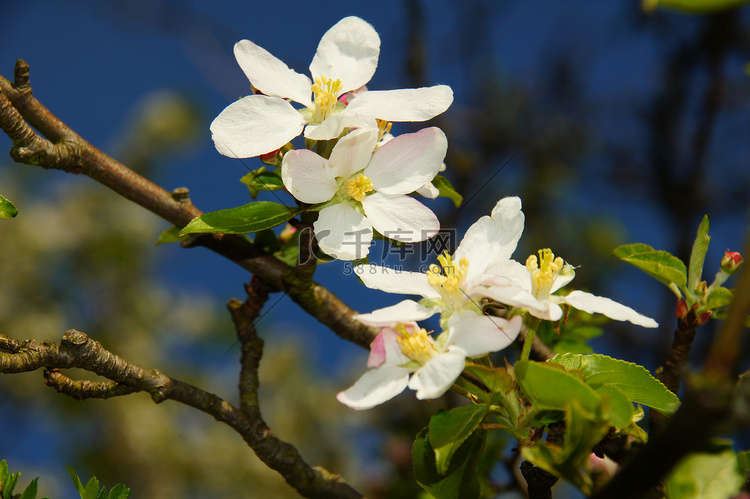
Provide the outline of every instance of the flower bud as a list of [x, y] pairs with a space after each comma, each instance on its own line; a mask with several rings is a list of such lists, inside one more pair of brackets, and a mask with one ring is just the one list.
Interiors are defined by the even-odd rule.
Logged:
[[678, 320], [685, 320], [689, 311], [689, 307], [687, 305], [686, 301], [682, 298], [680, 298], [677, 303], [675, 315]]
[[277, 149], [265, 154], [260, 155], [259, 157], [263, 163], [273, 166], [277, 166], [281, 165], [282, 159], [281, 149]]
[[742, 256], [737, 252], [731, 251], [727, 249], [721, 262], [720, 266], [721, 270], [728, 274], [728, 275], [732, 275], [736, 273], [743, 262]]
[[288, 224], [282, 231], [279, 235], [279, 241], [282, 245], [290, 242], [294, 236], [298, 229], [293, 226]]

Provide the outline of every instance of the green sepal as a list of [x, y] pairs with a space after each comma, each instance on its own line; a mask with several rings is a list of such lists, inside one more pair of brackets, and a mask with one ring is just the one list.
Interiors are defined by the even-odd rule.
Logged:
[[613, 254], [622, 260], [639, 268], [651, 276], [670, 287], [674, 291], [670, 284], [674, 284], [682, 290], [687, 282], [687, 270], [684, 264], [681, 260], [667, 252], [662, 250], [654, 250], [651, 246], [641, 243], [635, 243], [621, 246], [613, 250]]
[[248, 187], [252, 199], [256, 199], [259, 191], [271, 191], [284, 189], [283, 182], [278, 172], [274, 171], [267, 171], [265, 166], [250, 172], [241, 177], [240, 181]]
[[180, 229], [176, 226], [172, 226], [162, 232], [154, 245], [159, 245], [171, 243], [180, 242], [184, 239], [180, 235]]
[[456, 451], [445, 475], [439, 474], [436, 468], [435, 452], [431, 446], [427, 428], [424, 428], [416, 437], [412, 450], [412, 459], [415, 477], [419, 485], [436, 499], [478, 499], [481, 494], [481, 484], [476, 470], [481, 456], [486, 438], [486, 430], [476, 430]]
[[581, 372], [585, 378], [586, 384], [596, 388], [603, 385], [609, 385], [619, 388], [630, 401], [648, 406], [666, 415], [670, 415], [676, 411], [680, 403], [678, 397], [640, 365], [599, 354], [582, 355], [576, 354], [564, 354], [556, 356], [547, 362], [560, 365], [570, 370], [576, 370]]
[[432, 182], [433, 186], [438, 189], [438, 197], [445, 197], [451, 200], [457, 209], [462, 204], [463, 196], [458, 193], [450, 181], [445, 177], [441, 175], [436, 175]]
[[18, 211], [14, 204], [8, 199], [1, 195], [0, 196], [0, 218], [9, 219], [14, 218], [18, 213]]
[[272, 228], [285, 222], [302, 212], [303, 208], [287, 206], [267, 201], [258, 201], [238, 207], [206, 213], [192, 220], [180, 231], [180, 235], [197, 233], [246, 234]]
[[488, 412], [488, 406], [484, 404], [463, 406], [448, 410], [441, 410], [432, 416], [428, 428], [429, 439], [435, 453], [436, 461], [436, 470], [442, 476], [447, 472], [451, 459], [459, 448], [479, 426]]
[[711, 237], [708, 235], [709, 227], [709, 216], [705, 215], [698, 229], [695, 241], [693, 245], [689, 262], [688, 277], [688, 290], [693, 293], [701, 280], [705, 259]]

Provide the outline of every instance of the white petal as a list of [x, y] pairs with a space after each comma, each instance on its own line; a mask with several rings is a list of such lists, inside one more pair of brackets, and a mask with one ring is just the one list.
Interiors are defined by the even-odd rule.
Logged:
[[485, 289], [484, 293], [486, 296], [506, 305], [528, 309], [530, 314], [544, 320], [556, 321], [562, 319], [562, 310], [559, 305], [548, 300], [540, 300], [524, 289], [512, 286], [493, 286]]
[[530, 274], [526, 266], [514, 260], [506, 260], [490, 267], [485, 272], [473, 285], [477, 285], [484, 284], [494, 286], [514, 286], [530, 292], [532, 288]]
[[313, 225], [315, 233], [320, 249], [329, 255], [342, 260], [353, 260], [363, 258], [369, 253], [369, 248], [372, 238], [372, 227], [366, 218], [347, 203], [343, 202], [325, 208], [320, 211], [318, 220]]
[[563, 271], [556, 277], [554, 282], [550, 289], [550, 293], [553, 293], [560, 289], [566, 285], [574, 279], [575, 275], [574, 267], [568, 264], [564, 264]]
[[312, 140], [329, 140], [340, 136], [345, 128], [368, 128], [377, 129], [377, 123], [375, 119], [367, 116], [353, 115], [343, 112], [331, 115], [320, 124], [307, 126], [304, 133], [305, 137]]
[[454, 256], [457, 262], [463, 257], [467, 257], [470, 263], [467, 275], [467, 280], [471, 280], [484, 273], [487, 268], [509, 259], [516, 247], [524, 228], [524, 215], [521, 209], [521, 200], [517, 197], [509, 197], [499, 200], [490, 216], [483, 216], [468, 229]]
[[510, 321], [501, 318], [475, 314], [471, 316], [462, 318], [453, 324], [449, 339], [449, 343], [455, 344], [466, 352], [467, 357], [480, 357], [492, 352], [502, 350], [514, 342], [520, 332], [522, 321], [521, 316], [516, 316]]
[[382, 120], [394, 122], [415, 122], [428, 120], [446, 111], [453, 101], [453, 93], [450, 87], [443, 85], [412, 89], [403, 89], [380, 91], [372, 91], [364, 92], [351, 102], [346, 111], [363, 115], [369, 115]]
[[439, 195], [439, 191], [430, 181], [415, 191], [418, 193], [418, 194], [430, 199], [435, 199]]
[[338, 141], [331, 154], [330, 159], [330, 163], [333, 167], [334, 175], [345, 179], [357, 172], [365, 169], [372, 157], [375, 146], [377, 142], [377, 129], [362, 129], [353, 131]]
[[363, 282], [368, 288], [375, 289], [390, 293], [420, 295], [426, 298], [437, 298], [440, 296], [429, 283], [425, 273], [421, 273], [395, 270], [390, 268], [373, 264], [365, 265], [360, 264], [354, 268], [355, 273], [360, 277]]
[[419, 400], [428, 399], [433, 399], [441, 396], [448, 390], [464, 369], [466, 354], [463, 350], [455, 346], [451, 346], [448, 351], [437, 355], [431, 359], [423, 366], [418, 371], [413, 374], [408, 384], [409, 388], [417, 391], [416, 396]]
[[[371, 368], [380, 366], [384, 364], [400, 366], [410, 362], [411, 359], [402, 352], [398, 339], [399, 335], [397, 331], [391, 327], [383, 327], [371, 344], [371, 349], [368, 361], [367, 366]], [[417, 328], [416, 323], [409, 327]]]
[[375, 152], [369, 165], [363, 173], [372, 180], [374, 189], [384, 194], [405, 194], [413, 192], [432, 180], [438, 172], [447, 151], [447, 140], [444, 133], [439, 128], [431, 127], [415, 133], [400, 135], [384, 144]]
[[372, 408], [396, 396], [406, 388], [409, 379], [410, 369], [389, 365], [384, 365], [378, 368], [370, 370], [357, 380], [353, 386], [337, 395], [338, 400], [351, 408], [359, 410]]
[[331, 199], [337, 191], [338, 187], [331, 168], [326, 160], [314, 152], [307, 150], [293, 150], [285, 154], [282, 161], [281, 175], [284, 185], [293, 196], [300, 201], [313, 204], [325, 202]]
[[312, 105], [311, 97], [312, 93], [311, 87], [312, 83], [308, 77], [292, 70], [283, 62], [258, 45], [248, 40], [243, 40], [234, 45], [234, 53], [238, 63], [250, 82], [265, 95], [291, 99], [308, 107]]
[[279, 98], [259, 95], [253, 95], [241, 99], [227, 106], [214, 120], [210, 126], [212, 138], [219, 153], [234, 158], [244, 158], [257, 156], [279, 149], [301, 133], [304, 125], [304, 120], [301, 114], [294, 109], [289, 102]]
[[401, 195], [388, 195], [377, 192], [367, 197], [362, 201], [363, 208], [372, 226], [385, 237], [404, 242], [414, 242], [427, 240], [439, 232], [439, 221], [431, 210], [412, 197]]
[[368, 314], [359, 314], [354, 316], [355, 319], [367, 325], [374, 326], [392, 326], [401, 322], [420, 321], [430, 317], [439, 311], [438, 309], [425, 307], [412, 300], [405, 300], [395, 305], [376, 310]]
[[628, 307], [608, 298], [596, 296], [582, 291], [574, 291], [564, 297], [559, 297], [563, 301], [575, 308], [590, 313], [600, 313], [612, 319], [622, 321], [628, 321], [637, 325], [650, 328], [658, 327], [658, 323], [651, 318], [641, 315], [634, 310]]
[[370, 81], [377, 67], [380, 48], [380, 38], [372, 26], [358, 17], [348, 17], [341, 20], [326, 32], [320, 42], [310, 67], [313, 78], [325, 76], [334, 80], [339, 79], [343, 85], [342, 93], [357, 89]]

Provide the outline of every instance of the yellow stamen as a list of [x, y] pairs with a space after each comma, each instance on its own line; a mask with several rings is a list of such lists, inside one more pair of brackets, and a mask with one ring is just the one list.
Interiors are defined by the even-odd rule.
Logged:
[[434, 341], [429, 335], [425, 329], [414, 330], [410, 331], [403, 324], [399, 324], [395, 328], [399, 334], [397, 340], [403, 354], [422, 365], [431, 359], [437, 352]]
[[463, 288], [469, 265], [468, 258], [462, 257], [458, 263], [454, 262], [453, 257], [446, 252], [442, 255], [438, 256], [438, 261], [440, 266], [432, 264], [427, 272], [428, 283], [438, 292], [446, 307], [451, 310], [457, 310], [465, 308], [468, 299]]
[[314, 98], [315, 109], [313, 113], [313, 122], [317, 123], [321, 123], [327, 118], [332, 115], [338, 104], [338, 97], [341, 92], [343, 85], [340, 80], [333, 80], [324, 76], [315, 78], [315, 84], [311, 86]]
[[539, 259], [534, 255], [529, 256], [526, 262], [526, 268], [530, 272], [532, 289], [532, 294], [539, 299], [547, 299], [550, 294], [552, 286], [562, 270], [565, 266], [563, 259], [559, 257], [555, 257], [551, 250], [547, 248], [538, 251]]
[[387, 121], [378, 119], [377, 121], [378, 131], [378, 142], [380, 142], [386, 134], [390, 133], [392, 127], [392, 123]]
[[365, 199], [367, 193], [373, 190], [371, 179], [363, 174], [359, 174], [345, 182], [344, 187], [347, 195], [353, 199], [360, 202]]

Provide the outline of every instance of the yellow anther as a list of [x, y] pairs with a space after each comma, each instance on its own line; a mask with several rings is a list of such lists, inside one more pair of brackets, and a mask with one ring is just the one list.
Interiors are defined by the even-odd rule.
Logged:
[[464, 257], [456, 264], [451, 256], [447, 252], [437, 257], [440, 266], [432, 264], [427, 272], [428, 283], [435, 288], [444, 300], [457, 304], [463, 303], [465, 299], [462, 292], [462, 286], [466, 276], [469, 264], [468, 258]]
[[377, 121], [378, 131], [378, 142], [380, 142], [386, 134], [390, 133], [392, 127], [392, 123], [387, 121], [378, 119]]
[[534, 255], [529, 256], [526, 262], [526, 268], [530, 273], [532, 289], [532, 293], [539, 299], [547, 299], [549, 296], [554, 283], [565, 265], [564, 260], [559, 257], [555, 257], [551, 250], [547, 248], [538, 251], [539, 259]]
[[314, 98], [315, 109], [313, 113], [313, 121], [316, 123], [321, 123], [333, 113], [338, 103], [338, 97], [341, 92], [343, 85], [340, 80], [333, 80], [324, 76], [315, 77], [315, 83], [311, 86]]
[[423, 365], [433, 357], [437, 352], [434, 341], [429, 335], [425, 329], [414, 330], [410, 331], [404, 325], [400, 324], [395, 327], [399, 334], [397, 340], [401, 349], [402, 353], [411, 359]]
[[367, 193], [374, 190], [371, 179], [363, 174], [359, 174], [345, 182], [344, 187], [347, 195], [353, 199], [360, 202], [365, 199]]

